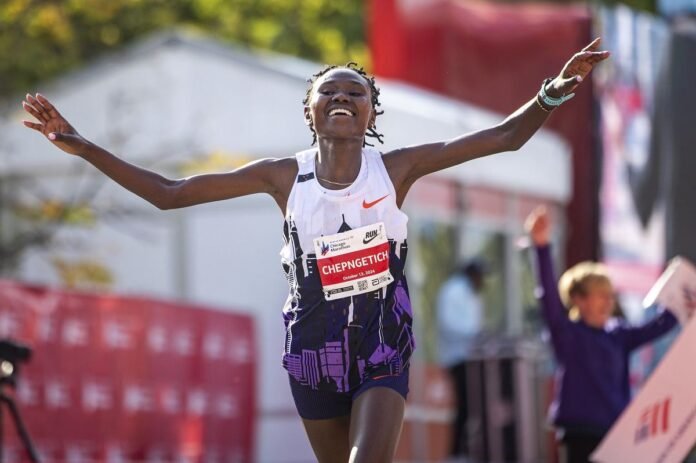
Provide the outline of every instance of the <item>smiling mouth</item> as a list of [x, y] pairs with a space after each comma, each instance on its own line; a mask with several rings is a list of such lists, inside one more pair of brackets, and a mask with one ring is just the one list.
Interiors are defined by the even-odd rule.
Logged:
[[351, 117], [355, 116], [355, 114], [349, 110], [344, 108], [334, 108], [329, 112], [329, 116], [347, 116]]

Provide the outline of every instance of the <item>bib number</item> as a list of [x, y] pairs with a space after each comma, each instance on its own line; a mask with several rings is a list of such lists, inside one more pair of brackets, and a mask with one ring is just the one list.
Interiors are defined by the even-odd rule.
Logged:
[[314, 240], [315, 251], [317, 258], [317, 264], [326, 300], [334, 300], [369, 292], [385, 287], [394, 280], [389, 270], [389, 244], [383, 222], [340, 233], [321, 237]]

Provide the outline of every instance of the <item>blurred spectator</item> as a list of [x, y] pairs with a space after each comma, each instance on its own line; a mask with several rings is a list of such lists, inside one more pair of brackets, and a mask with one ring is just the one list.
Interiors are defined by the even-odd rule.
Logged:
[[469, 453], [469, 435], [468, 431], [469, 413], [467, 398], [467, 381], [473, 383], [477, 378], [472, 378], [473, 370], [467, 372], [467, 363], [471, 360], [478, 336], [482, 332], [483, 302], [481, 295], [484, 285], [484, 278], [487, 271], [485, 263], [479, 259], [472, 259], [455, 271], [439, 290], [437, 305], [438, 349], [440, 364], [446, 368], [451, 376], [456, 398], [456, 416], [452, 427], [451, 450], [450, 455], [454, 458], [466, 457]]
[[678, 322], [668, 310], [662, 310], [658, 317], [642, 326], [632, 328], [612, 317], [615, 308], [614, 289], [602, 265], [594, 262], [582, 262], [567, 270], [561, 277], [557, 288], [550, 252], [550, 221], [544, 209], [539, 207], [527, 219], [526, 227], [536, 248], [538, 289], [543, 315], [551, 335], [551, 342], [557, 362], [555, 396], [550, 409], [550, 417], [557, 429], [561, 445], [561, 463], [588, 463], [590, 456], [630, 401], [629, 371], [628, 358], [632, 351], [670, 331]]

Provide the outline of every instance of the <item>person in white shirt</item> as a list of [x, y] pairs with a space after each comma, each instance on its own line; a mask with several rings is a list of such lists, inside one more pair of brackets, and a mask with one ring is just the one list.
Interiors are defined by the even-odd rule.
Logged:
[[456, 415], [452, 428], [450, 456], [456, 458], [469, 455], [467, 427], [469, 419], [469, 413], [467, 399], [467, 365], [478, 336], [482, 332], [483, 304], [481, 295], [487, 270], [484, 262], [478, 259], [473, 259], [464, 265], [445, 282], [439, 291], [437, 303], [438, 348], [439, 362], [450, 374], [456, 398]]

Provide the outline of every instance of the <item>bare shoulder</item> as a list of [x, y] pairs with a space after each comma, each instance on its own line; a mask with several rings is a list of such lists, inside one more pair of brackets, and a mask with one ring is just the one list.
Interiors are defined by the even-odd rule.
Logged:
[[398, 148], [383, 154], [384, 163], [388, 170], [393, 169], [406, 172], [411, 172], [418, 160], [431, 155], [442, 147], [442, 143], [429, 143], [427, 144], [414, 145]]
[[279, 158], [270, 158], [265, 160], [265, 166], [272, 188], [271, 194], [281, 209], [284, 211], [291, 190], [298, 172], [298, 165], [294, 156]]
[[271, 173], [275, 179], [280, 181], [281, 183], [286, 182], [292, 182], [297, 175], [298, 169], [297, 161], [294, 156], [287, 156], [289, 157], [275, 158], [268, 158], [264, 160], [269, 173]]
[[385, 153], [383, 157], [385, 165], [393, 180], [410, 181], [411, 183], [419, 177], [409, 178], [418, 173], [413, 168], [419, 160], [428, 157], [441, 148], [442, 143], [430, 143], [403, 147]]
[[400, 148], [383, 153], [382, 157], [385, 167], [391, 178], [395, 186], [403, 181], [408, 174], [409, 162], [409, 148]]
[[400, 208], [410, 188], [417, 178], [412, 178], [412, 160], [415, 154], [415, 148], [408, 147], [396, 149], [385, 153], [382, 156], [385, 167], [392, 183], [397, 194], [397, 204]]

